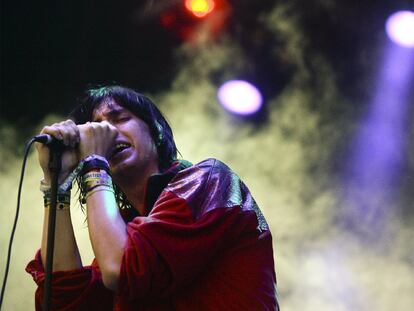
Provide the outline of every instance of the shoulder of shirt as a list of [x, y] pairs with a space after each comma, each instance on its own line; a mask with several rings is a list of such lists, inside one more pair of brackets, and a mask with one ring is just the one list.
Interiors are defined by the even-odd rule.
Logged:
[[[194, 173], [198, 171], [205, 173], [203, 174], [210, 173], [214, 170], [214, 173], [225, 174], [236, 174], [223, 162], [215, 158], [208, 158], [204, 160], [186, 168], [177, 173], [178, 177], [178, 178], [183, 175], [187, 175], [191, 173]], [[207, 178], [210, 176], [206, 175], [205, 177]]]
[[239, 184], [239, 178], [228, 166], [218, 159], [213, 158], [209, 158], [193, 165], [182, 170], [177, 173], [164, 190], [172, 192], [179, 197], [189, 200], [200, 199], [200, 196], [206, 195], [209, 191], [209, 187], [218, 188], [216, 187], [224, 188], [228, 187], [221, 187], [226, 184], [235, 183]]
[[[214, 207], [228, 207], [240, 204], [241, 200], [241, 183], [238, 177], [229, 167], [219, 160], [213, 158], [209, 158], [182, 170], [174, 177], [164, 190], [172, 193], [176, 196], [186, 200], [187, 204], [193, 207], [194, 214], [199, 215]], [[233, 194], [237, 192], [237, 202], [235, 202]]]
[[194, 191], [194, 190], [202, 188], [212, 183], [218, 184], [222, 184], [238, 182], [241, 181], [237, 174], [233, 171], [223, 162], [215, 158], [208, 158], [204, 160], [181, 170], [174, 176], [165, 189], [174, 192], [183, 194], [183, 190], [190, 188]]
[[209, 158], [182, 170], [171, 180], [171, 181], [164, 190], [172, 193], [176, 196], [185, 200], [191, 209], [195, 220], [208, 212], [219, 208], [230, 209], [238, 207], [243, 211], [255, 211], [258, 222], [259, 231], [268, 230], [267, 224], [261, 212], [247, 187], [233, 171], [228, 166], [218, 159], [213, 158]]

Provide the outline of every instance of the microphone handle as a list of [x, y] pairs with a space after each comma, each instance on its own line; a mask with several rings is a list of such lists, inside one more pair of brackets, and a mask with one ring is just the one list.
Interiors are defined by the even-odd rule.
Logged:
[[62, 141], [57, 139], [51, 135], [47, 134], [41, 134], [33, 137], [36, 143], [37, 142], [41, 143], [47, 146], [63, 146], [63, 145]]

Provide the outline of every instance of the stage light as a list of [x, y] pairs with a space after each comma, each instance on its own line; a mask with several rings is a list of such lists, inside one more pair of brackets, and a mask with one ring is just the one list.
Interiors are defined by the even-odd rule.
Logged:
[[199, 18], [205, 17], [207, 15], [212, 12], [215, 6], [215, 4], [214, 0], [186, 0], [185, 3], [185, 7], [195, 16]]
[[414, 47], [414, 11], [400, 11], [391, 15], [388, 19], [386, 23], [386, 30], [389, 37], [392, 41], [401, 46], [406, 47]]
[[253, 85], [245, 81], [239, 80], [232, 80], [223, 84], [219, 89], [217, 94], [219, 101], [224, 108], [233, 113], [241, 115], [248, 115], [252, 114], [256, 112], [261, 108], [262, 104], [262, 96], [259, 90]]

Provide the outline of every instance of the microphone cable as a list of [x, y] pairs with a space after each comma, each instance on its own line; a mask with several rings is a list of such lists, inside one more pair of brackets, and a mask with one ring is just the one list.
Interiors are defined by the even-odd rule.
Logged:
[[1, 291], [0, 300], [0, 311], [2, 306], [7, 280], [10, 263], [12, 246], [13, 241], [18, 219], [20, 207], [20, 200], [23, 181], [25, 168], [29, 151], [32, 145], [36, 140], [36, 138], [33, 138], [27, 142], [25, 148], [23, 162], [21, 170], [20, 180], [19, 185], [17, 199], [17, 205], [15, 217], [11, 234], [9, 244], [5, 272], [3, 279], [2, 287]]

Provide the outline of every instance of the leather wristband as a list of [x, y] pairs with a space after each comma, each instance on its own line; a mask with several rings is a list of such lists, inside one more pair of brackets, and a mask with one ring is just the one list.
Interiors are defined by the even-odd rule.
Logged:
[[97, 155], [90, 155], [83, 159], [83, 167], [80, 173], [81, 176], [92, 170], [96, 170], [100, 169], [105, 170], [109, 175], [110, 173], [110, 167], [108, 162], [104, 157]]
[[[66, 191], [68, 192], [58, 192], [57, 197], [57, 204], [56, 206], [57, 210], [68, 209], [69, 209], [70, 205], [71, 195], [71, 191]], [[50, 208], [51, 204], [51, 198], [50, 191], [46, 191], [45, 190], [43, 200], [44, 198], [44, 207], [46, 208]]]

